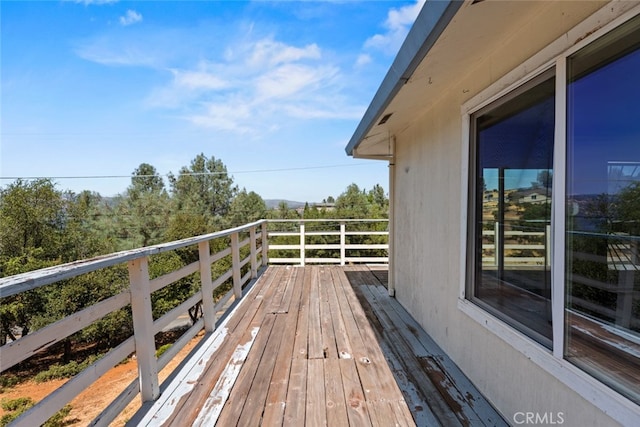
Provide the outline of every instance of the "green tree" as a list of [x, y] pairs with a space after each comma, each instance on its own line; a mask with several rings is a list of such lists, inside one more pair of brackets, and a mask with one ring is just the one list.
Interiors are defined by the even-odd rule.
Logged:
[[[34, 248], [38, 248], [42, 250], [39, 254], [44, 259], [54, 259], [58, 257], [60, 240], [64, 225], [63, 214], [64, 203], [61, 192], [56, 189], [54, 183], [48, 179], [39, 179], [32, 181], [18, 180], [0, 191], [0, 264], [13, 257], [20, 257]], [[1, 271], [0, 275], [5, 275]]]
[[208, 158], [202, 153], [192, 160], [189, 167], [182, 167], [177, 176], [168, 174], [173, 196], [176, 201], [178, 210], [183, 210], [204, 216], [219, 228], [222, 223], [222, 219], [228, 212], [233, 198], [237, 192], [237, 188], [233, 183], [233, 178], [228, 175], [227, 169], [221, 160], [214, 157]]
[[61, 262], [70, 262], [116, 251], [118, 248], [111, 230], [110, 221], [111, 216], [109, 208], [98, 192], [84, 191], [78, 194], [67, 192], [64, 196], [66, 204], [65, 223], [60, 254]]
[[128, 243], [124, 248], [129, 248], [153, 245], [162, 242], [167, 226], [171, 212], [171, 200], [164, 187], [164, 183], [154, 167], [146, 163], [142, 163], [132, 174], [131, 183], [119, 201], [117, 212], [119, 226], [119, 235], [127, 239]]
[[337, 217], [347, 219], [368, 218], [370, 203], [365, 190], [360, 190], [357, 184], [353, 183], [340, 195], [336, 199], [335, 205]]
[[247, 192], [244, 187], [240, 192], [237, 193], [231, 204], [227, 218], [229, 226], [234, 227], [259, 220], [266, 217], [267, 208], [265, 203], [261, 196], [254, 192]]

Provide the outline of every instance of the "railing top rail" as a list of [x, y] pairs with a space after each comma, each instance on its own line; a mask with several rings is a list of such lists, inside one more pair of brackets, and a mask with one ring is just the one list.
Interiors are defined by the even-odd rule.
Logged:
[[0, 298], [6, 297], [30, 290], [59, 281], [75, 277], [91, 271], [112, 266], [135, 259], [185, 247], [214, 239], [228, 236], [235, 233], [244, 231], [260, 225], [267, 220], [260, 220], [255, 222], [217, 232], [207, 234], [147, 247], [138, 248], [100, 256], [85, 260], [76, 261], [16, 275], [0, 279]]
[[319, 222], [335, 222], [339, 223], [356, 222], [363, 223], [384, 222], [388, 222], [390, 219], [342, 219], [336, 218], [338, 219], [270, 219], [265, 221], [272, 223], [296, 223]]

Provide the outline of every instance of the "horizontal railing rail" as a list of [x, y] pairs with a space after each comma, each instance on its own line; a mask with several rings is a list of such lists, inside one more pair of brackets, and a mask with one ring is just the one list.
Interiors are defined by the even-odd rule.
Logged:
[[[92, 421], [91, 425], [109, 425], [138, 394], [143, 403], [157, 399], [160, 393], [159, 372], [202, 330], [214, 332], [217, 319], [230, 310], [231, 302], [240, 300], [247, 284], [259, 275], [259, 270], [270, 262], [295, 264], [316, 263], [388, 263], [388, 220], [261, 220], [256, 222], [223, 231], [162, 244], [115, 253], [47, 268], [0, 279], [0, 299], [11, 297], [91, 273], [104, 272], [113, 267], [126, 265], [129, 284], [120, 292], [6, 344], [0, 347], [0, 373], [5, 371], [77, 333], [115, 311], [130, 307], [133, 334], [92, 364], [17, 418], [12, 425], [19, 426], [41, 425], [112, 368], [135, 353], [139, 375]], [[183, 302], [154, 320], [151, 294], [192, 275], [198, 276], [199, 289]], [[155, 336], [197, 305], [201, 307], [201, 315], [161, 356], [156, 357]], [[186, 249], [197, 255], [197, 260], [156, 277], [150, 275], [150, 260], [162, 253]], [[219, 299], [214, 300], [214, 291], [224, 285], [228, 287]], [[292, 249], [298, 256], [281, 256]], [[278, 240], [294, 239], [295, 244]]]
[[[269, 238], [269, 263], [278, 264], [296, 264], [303, 265], [310, 263], [339, 264], [343, 266], [352, 263], [388, 263], [389, 238], [388, 219], [306, 219], [304, 220], [269, 220], [268, 234]], [[323, 226], [321, 230], [317, 229], [319, 225]]]
[[[94, 322], [117, 310], [130, 306], [134, 334], [109, 351], [104, 356], [17, 418], [12, 425], [19, 426], [41, 425], [104, 374], [134, 353], [138, 367], [138, 377], [106, 408], [93, 420], [92, 425], [108, 425], [139, 394], [143, 403], [154, 400], [160, 395], [158, 374], [183, 347], [203, 329], [207, 332], [215, 331], [216, 314], [228, 309], [229, 301], [242, 299], [243, 288], [251, 280], [257, 278], [260, 267], [267, 264], [267, 222], [263, 220], [227, 230], [168, 243], [116, 253], [30, 272], [0, 279], [0, 298], [6, 298], [51, 284], [126, 263], [130, 286], [123, 291], [0, 347], [0, 373], [80, 331]], [[189, 298], [157, 319], [153, 319], [151, 294], [193, 274], [199, 274], [200, 290]], [[160, 357], [156, 358], [155, 335], [168, 326], [191, 308], [201, 304], [202, 316]], [[155, 254], [191, 247], [199, 254], [197, 261], [156, 278], [151, 278], [149, 272], [149, 259]], [[212, 277], [212, 269], [225, 258], [230, 266], [216, 277]], [[213, 301], [214, 290], [227, 283], [230, 288], [218, 301]], [[211, 254], [211, 241], [224, 240], [225, 248]]]

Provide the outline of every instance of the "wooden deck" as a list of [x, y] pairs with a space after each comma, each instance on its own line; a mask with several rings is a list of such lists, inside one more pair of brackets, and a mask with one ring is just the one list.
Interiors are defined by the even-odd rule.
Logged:
[[507, 425], [459, 370], [393, 298], [389, 298], [385, 289], [386, 271], [360, 267], [314, 266], [301, 267], [269, 266], [241, 302], [194, 351], [176, 377], [167, 382], [158, 401], [143, 406], [127, 425], [204, 426], [258, 425], [355, 426]]

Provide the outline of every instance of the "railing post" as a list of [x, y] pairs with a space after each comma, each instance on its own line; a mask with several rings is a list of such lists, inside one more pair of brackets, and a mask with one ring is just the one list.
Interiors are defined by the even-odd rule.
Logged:
[[305, 250], [305, 225], [302, 221], [300, 224], [300, 265], [303, 266], [305, 265], [305, 259], [306, 255]]
[[262, 243], [261, 241], [262, 249], [262, 264], [263, 266], [267, 266], [269, 261], [268, 258], [268, 232], [267, 227], [268, 223], [263, 221], [261, 231], [261, 236]]
[[500, 223], [495, 221], [494, 226], [494, 262], [495, 266], [499, 266], [500, 264], [500, 260], [499, 262], [500, 256]]
[[239, 300], [242, 296], [242, 292], [241, 277], [240, 264], [239, 241], [239, 236], [237, 232], [231, 234], [232, 269], [233, 287], [234, 292], [234, 296]]
[[143, 403], [155, 400], [159, 397], [159, 390], [158, 369], [155, 357], [155, 342], [153, 330], [153, 323], [148, 266], [148, 258], [145, 256], [128, 262], [129, 277], [130, 281], [132, 314], [138, 371], [140, 392]]
[[215, 330], [215, 311], [213, 297], [213, 288], [211, 271], [210, 248], [209, 241], [199, 242], [198, 246], [199, 252], [200, 275], [201, 281], [202, 303], [202, 311], [204, 323], [205, 332], [211, 332]]
[[545, 231], [545, 238], [546, 254], [546, 258], [547, 264], [550, 268], [552, 263], [551, 261], [552, 259], [551, 252], [552, 243], [551, 236], [551, 225], [547, 225]]
[[340, 224], [340, 265], [343, 266], [346, 264], [346, 225], [343, 221]]
[[253, 279], [257, 277], [257, 255], [256, 240], [257, 242], [256, 235], [256, 229], [254, 225], [250, 229], [250, 252], [251, 274], [251, 278]]

